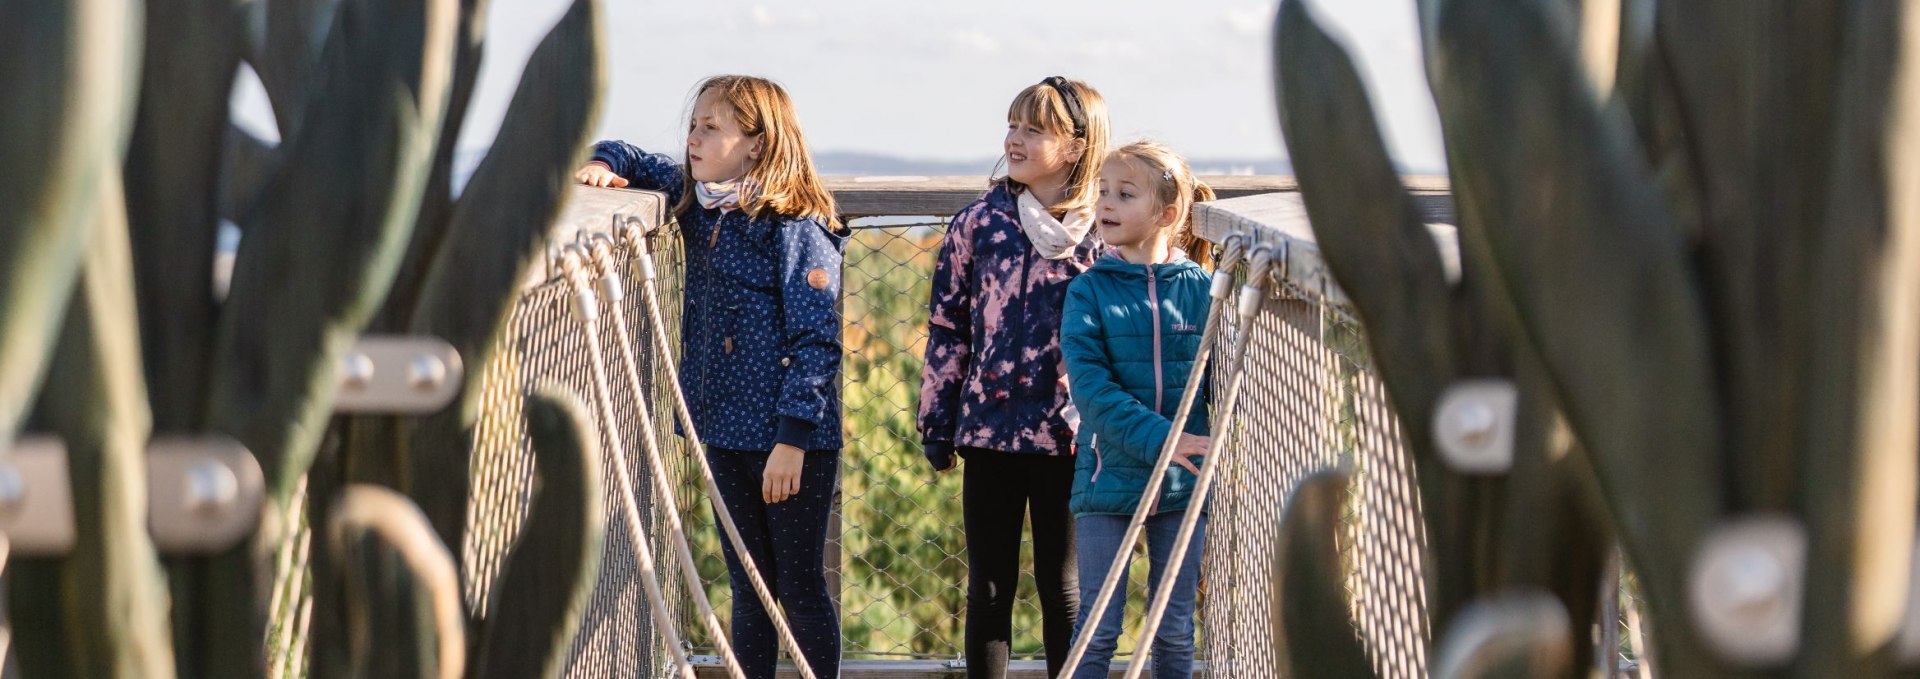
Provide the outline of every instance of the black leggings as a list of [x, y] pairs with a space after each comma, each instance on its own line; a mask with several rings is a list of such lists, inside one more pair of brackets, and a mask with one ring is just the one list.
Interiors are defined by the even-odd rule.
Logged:
[[[764, 470], [771, 453], [710, 448], [707, 455], [722, 495], [754, 563], [786, 615], [814, 676], [824, 679], [838, 677], [841, 656], [841, 635], [837, 612], [827, 586], [824, 567], [825, 542], [839, 465], [839, 451], [808, 451], [804, 459], [799, 494], [777, 504], [765, 504], [761, 492]], [[747, 679], [774, 679], [779, 648], [777, 633], [723, 528], [719, 528], [732, 594], [731, 639]]]
[[1049, 676], [1057, 676], [1072, 644], [1073, 629], [1080, 605], [1073, 519], [1069, 507], [1074, 470], [1074, 457], [1014, 454], [964, 447], [959, 451], [965, 460], [963, 506], [969, 569], [965, 637], [968, 677], [1005, 677], [1012, 633], [1012, 613], [1020, 568], [1020, 551], [1023, 523], [1031, 513], [1035, 576], [1043, 617], [1042, 631]]

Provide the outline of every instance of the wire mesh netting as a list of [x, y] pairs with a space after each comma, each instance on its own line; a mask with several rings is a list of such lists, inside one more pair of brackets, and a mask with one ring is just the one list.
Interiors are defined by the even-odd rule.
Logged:
[[[930, 281], [946, 221], [903, 217], [852, 220], [843, 273], [843, 422], [847, 443], [843, 453], [836, 521], [830, 526], [828, 568], [842, 617], [844, 655], [849, 658], [961, 659], [967, 570], [961, 510], [961, 475], [957, 470], [935, 475], [922, 455], [915, 426], [925, 341]], [[702, 556], [706, 590], [724, 620], [731, 599], [719, 554], [718, 533], [704, 508], [688, 515], [688, 528]], [[1013, 614], [1012, 657], [1042, 657], [1041, 618], [1031, 568], [1023, 568]], [[1134, 571], [1129, 620], [1144, 616], [1145, 556]], [[1022, 564], [1031, 564], [1031, 537], [1022, 542]], [[689, 638], [705, 639], [707, 635], [693, 631]], [[711, 653], [710, 640], [699, 646]]]
[[[600, 342], [605, 360], [606, 382], [616, 422], [599, 421], [603, 456], [623, 452], [634, 477], [635, 500], [656, 565], [663, 571], [673, 565], [671, 536], [664, 534], [666, 502], [653, 490], [640, 409], [646, 408], [660, 433], [654, 441], [667, 461], [685, 458], [678, 438], [672, 435], [672, 404], [652, 393], [633, 393], [611, 323], [603, 321], [599, 334], [591, 337], [572, 308], [576, 290], [557, 279], [527, 291], [512, 310], [500, 349], [488, 366], [482, 388], [487, 405], [478, 427], [472, 461], [473, 484], [464, 562], [468, 607], [484, 617], [491, 585], [522, 526], [534, 483], [531, 450], [521, 413], [522, 400], [539, 384], [557, 381], [591, 404], [598, 388], [586, 342]], [[567, 676], [583, 679], [647, 676], [659, 673], [665, 649], [653, 626], [624, 509], [610, 456], [605, 471], [607, 541], [598, 583], [573, 648]], [[603, 319], [615, 319], [615, 303], [632, 330], [637, 370], [648, 387], [667, 382], [658, 372], [670, 365], [651, 352], [652, 322], [637, 284], [635, 251], [621, 246], [612, 258], [628, 293], [616, 303], [604, 294], [598, 297]], [[676, 272], [680, 254], [669, 237], [656, 236], [655, 267]], [[669, 275], [662, 280], [662, 303], [672, 308], [678, 298], [677, 280]], [[682, 601], [686, 593], [679, 578], [667, 577], [669, 601]], [[680, 490], [680, 498], [699, 497]], [[662, 315], [671, 324], [678, 316]]]
[[[1235, 413], [1216, 413], [1216, 435], [1231, 436], [1211, 505], [1213, 517], [1203, 571], [1200, 634], [1202, 668], [1218, 677], [1277, 677], [1270, 626], [1273, 542], [1285, 498], [1302, 477], [1338, 464], [1357, 471], [1342, 539], [1356, 626], [1385, 677], [1425, 675], [1426, 653], [1419, 508], [1409, 461], [1381, 386], [1370, 372], [1360, 327], [1311, 291], [1279, 286], [1248, 329], [1229, 322], [1214, 355], [1223, 357], [1241, 333], [1251, 333], [1244, 392]], [[847, 437], [827, 563], [842, 617], [847, 658], [961, 658], [967, 569], [958, 473], [933, 474], [922, 456], [914, 426], [926, 329], [928, 285], [946, 223], [937, 219], [893, 218], [854, 221], [844, 269], [844, 420]], [[558, 381], [591, 403], [596, 391], [586, 342], [601, 342], [616, 421], [599, 423], [606, 455], [617, 438], [635, 475], [636, 501], [681, 634], [694, 652], [713, 653], [714, 639], [695, 617], [689, 596], [707, 596], [725, 623], [731, 602], [713, 518], [695, 468], [675, 430], [667, 377], [679, 345], [681, 249], [671, 224], [651, 237], [669, 346], [657, 347], [630, 248], [614, 253], [628, 293], [621, 303], [632, 334], [642, 394], [629, 388], [610, 322], [590, 337], [571, 310], [574, 290], [559, 279], [529, 288], [515, 304], [483, 381], [485, 407], [473, 451], [467, 542], [462, 548], [467, 605], [480, 617], [507, 551], [518, 537], [534, 484], [531, 453], [521, 417], [522, 400], [538, 383]], [[568, 677], [668, 676], [667, 649], [652, 626], [617, 488], [608, 476], [606, 558], [573, 651]], [[302, 675], [305, 620], [304, 537], [284, 548], [275, 597], [276, 660], [290, 677]], [[665, 533], [667, 502], [654, 491], [639, 421], [641, 409], [651, 412], [701, 578], [689, 583], [673, 567], [673, 546]], [[1023, 572], [1014, 615], [1014, 656], [1040, 656], [1040, 618], [1031, 572]], [[1146, 603], [1144, 552], [1135, 550], [1121, 651], [1132, 650]], [[1030, 541], [1023, 543], [1023, 564], [1031, 561]], [[603, 294], [603, 320], [614, 317]]]
[[[1368, 370], [1363, 335], [1349, 315], [1323, 304], [1324, 296], [1287, 285], [1275, 285], [1249, 329], [1230, 317], [1215, 352], [1222, 357], [1243, 332], [1251, 332], [1240, 399], [1233, 413], [1216, 413], [1215, 435], [1230, 437], [1212, 502], [1212, 533], [1203, 573], [1202, 634], [1214, 677], [1280, 677], [1271, 628], [1275, 577], [1275, 543], [1285, 502], [1297, 484], [1311, 474], [1344, 465], [1356, 472], [1341, 537], [1353, 617], [1380, 677], [1405, 678], [1425, 676], [1426, 635], [1419, 509], [1411, 466], [1381, 386]], [[1224, 379], [1215, 384], [1216, 401], [1226, 386]]]

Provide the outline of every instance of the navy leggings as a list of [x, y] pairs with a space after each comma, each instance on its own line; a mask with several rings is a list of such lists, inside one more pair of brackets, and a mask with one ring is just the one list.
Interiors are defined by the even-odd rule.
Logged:
[[[825, 542], [839, 466], [839, 450], [807, 451], [802, 467], [800, 493], [775, 505], [764, 503], [761, 492], [763, 473], [771, 452], [709, 449], [707, 455], [725, 503], [757, 568], [780, 605], [816, 678], [837, 678], [841, 656], [839, 619], [826, 582], [824, 563]], [[732, 642], [747, 679], [774, 679], [779, 648], [776, 630], [716, 516], [732, 592]]]

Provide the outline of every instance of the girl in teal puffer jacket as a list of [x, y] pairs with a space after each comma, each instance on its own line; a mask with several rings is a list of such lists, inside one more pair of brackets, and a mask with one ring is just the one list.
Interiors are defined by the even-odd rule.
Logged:
[[[1199, 349], [1209, 307], [1210, 273], [1187, 252], [1206, 258], [1204, 247], [1191, 231], [1191, 205], [1214, 197], [1178, 155], [1156, 142], [1135, 142], [1110, 154], [1100, 175], [1096, 228], [1111, 250], [1070, 284], [1063, 313], [1062, 344], [1073, 402], [1081, 415], [1076, 471], [1070, 507], [1075, 515], [1082, 606], [1075, 636], [1089, 633], [1085, 624], [1167, 436], [1179, 436], [1174, 459], [1146, 525], [1152, 587], [1161, 580], [1193, 488], [1198, 462], [1208, 443], [1208, 418], [1203, 384], [1184, 431], [1172, 432], [1172, 419]], [[1206, 522], [1203, 516], [1188, 550], [1152, 651], [1155, 678], [1192, 677], [1194, 611]], [[1073, 672], [1075, 678], [1105, 677], [1122, 629], [1125, 590], [1114, 596], [1095, 629], [1086, 656]]]

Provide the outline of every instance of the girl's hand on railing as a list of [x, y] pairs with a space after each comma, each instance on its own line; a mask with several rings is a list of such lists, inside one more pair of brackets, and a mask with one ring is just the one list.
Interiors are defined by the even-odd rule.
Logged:
[[613, 172], [609, 166], [599, 162], [589, 162], [576, 173], [576, 180], [585, 185], [599, 187], [623, 188], [629, 185], [628, 181]]
[[772, 451], [763, 475], [763, 500], [769, 504], [781, 502], [798, 494], [800, 487], [800, 477], [804, 459], [804, 451], [796, 447], [785, 444], [776, 444]]
[[1172, 462], [1197, 475], [1200, 471], [1193, 460], [1197, 458], [1204, 457], [1210, 444], [1210, 437], [1181, 433], [1174, 452]]

